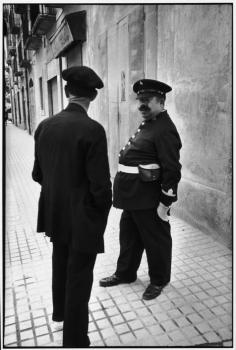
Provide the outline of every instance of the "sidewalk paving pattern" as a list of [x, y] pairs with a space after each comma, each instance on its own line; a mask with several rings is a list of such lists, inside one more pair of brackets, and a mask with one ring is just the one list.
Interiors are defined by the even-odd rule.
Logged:
[[[145, 301], [140, 298], [149, 281], [145, 254], [138, 272], [138, 278], [135, 283], [107, 288], [99, 287], [99, 279], [114, 273], [119, 250], [119, 219], [121, 211], [113, 208], [110, 213], [105, 238], [106, 254], [99, 254], [96, 262], [90, 308], [89, 334], [92, 346], [172, 346], [211, 346], [232, 347], [232, 281], [231, 251], [202, 232], [177, 218], [171, 218], [173, 243], [172, 281], [157, 299]], [[51, 244], [45, 235], [36, 232], [37, 207], [40, 186], [31, 180], [34, 148], [33, 137], [9, 123], [6, 128], [6, 230], [5, 253], [5, 306], [4, 345], [8, 347], [61, 346], [62, 338], [62, 331], [55, 328], [51, 319], [52, 310], [51, 297]]]

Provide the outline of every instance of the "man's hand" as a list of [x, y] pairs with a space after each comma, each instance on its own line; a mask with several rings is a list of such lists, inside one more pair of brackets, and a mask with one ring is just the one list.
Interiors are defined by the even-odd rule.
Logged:
[[157, 213], [160, 218], [164, 221], [168, 222], [169, 221], [168, 216], [169, 207], [164, 206], [160, 201], [158, 208], [157, 209]]

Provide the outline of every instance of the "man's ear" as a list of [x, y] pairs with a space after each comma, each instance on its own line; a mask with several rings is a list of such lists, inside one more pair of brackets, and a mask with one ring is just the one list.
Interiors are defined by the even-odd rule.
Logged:
[[65, 93], [67, 98], [69, 98], [69, 92], [68, 87], [66, 84], [64, 88], [65, 89]]

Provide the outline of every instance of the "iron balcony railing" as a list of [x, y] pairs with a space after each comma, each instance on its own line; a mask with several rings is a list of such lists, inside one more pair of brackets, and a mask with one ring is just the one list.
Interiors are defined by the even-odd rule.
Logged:
[[9, 33], [14, 35], [18, 35], [20, 32], [20, 17], [19, 15], [14, 13], [14, 11], [13, 6], [9, 14]]
[[24, 14], [27, 10], [27, 4], [14, 4], [14, 12], [17, 14]]

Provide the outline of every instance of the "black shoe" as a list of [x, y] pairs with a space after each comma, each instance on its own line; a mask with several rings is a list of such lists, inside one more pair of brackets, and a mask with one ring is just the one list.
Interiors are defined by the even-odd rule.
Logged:
[[64, 316], [57, 316], [53, 315], [52, 318], [53, 321], [56, 322], [63, 322], [64, 320]]
[[157, 297], [161, 294], [162, 291], [165, 286], [166, 285], [159, 286], [151, 284], [150, 283], [143, 294], [142, 298], [145, 300], [149, 300], [153, 299]]
[[135, 281], [137, 279], [131, 280], [126, 280], [120, 277], [119, 278], [116, 274], [112, 274], [114, 275], [101, 279], [99, 282], [99, 285], [103, 287], [108, 287], [118, 285], [124, 283], [131, 283]]

